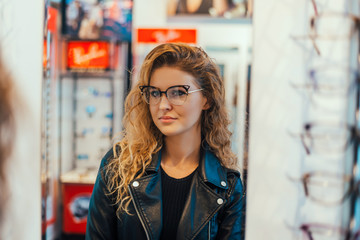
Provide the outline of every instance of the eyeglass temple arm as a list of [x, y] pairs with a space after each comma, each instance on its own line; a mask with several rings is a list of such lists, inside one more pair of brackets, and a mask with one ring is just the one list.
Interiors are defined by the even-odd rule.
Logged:
[[200, 88], [202, 89], [191, 90], [193, 91], [188, 91], [188, 93], [199, 92], [197, 91], [202, 91], [204, 89]]
[[307, 185], [308, 180], [310, 177], [311, 176], [310, 173], [305, 173], [303, 177], [302, 176], [302, 181], [304, 189], [305, 195], [308, 196], [309, 196], [309, 193]]
[[301, 141], [305, 149], [307, 155], [311, 154], [310, 153], [310, 150], [306, 143], [305, 142], [305, 138], [304, 140], [305, 136], [303, 134], [299, 135], [301, 136]]
[[316, 0], [311, 0], [314, 10], [315, 15], [318, 16], [318, 12], [317, 5], [315, 1]]

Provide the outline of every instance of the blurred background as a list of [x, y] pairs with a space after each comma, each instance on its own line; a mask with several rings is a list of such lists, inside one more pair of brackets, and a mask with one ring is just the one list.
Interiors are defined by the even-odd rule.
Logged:
[[354, 0], [160, 0], [47, 0], [34, 2], [23, 0], [0, 0], [0, 55], [11, 74], [18, 97], [22, 103], [16, 106], [16, 131], [12, 153], [6, 169], [10, 191], [7, 215], [0, 235], [0, 239], [84, 239], [89, 201], [101, 158], [120, 137], [125, 97], [136, 81], [138, 71], [147, 53], [157, 45], [166, 42], [181, 42], [201, 46], [217, 63], [225, 83], [227, 108], [231, 117], [232, 148], [238, 157], [241, 176], [247, 192], [246, 240], [271, 239], [360, 239], [359, 180], [358, 163], [359, 123], [359, 16], [360, 0]]

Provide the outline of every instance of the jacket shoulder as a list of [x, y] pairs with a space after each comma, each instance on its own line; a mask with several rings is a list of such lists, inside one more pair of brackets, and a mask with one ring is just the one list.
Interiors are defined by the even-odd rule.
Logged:
[[[111, 175], [112, 173], [108, 171], [107, 170], [107, 166], [113, 161], [115, 157], [114, 148], [110, 148], [107, 152], [102, 159], [100, 164], [98, 176], [102, 176], [101, 177], [104, 182], [107, 182], [109, 176], [107, 175], [109, 174]], [[116, 154], [117, 155], [121, 154], [120, 153], [120, 148], [118, 147], [115, 148]]]
[[227, 180], [229, 184], [229, 186], [228, 190], [226, 194], [227, 197], [231, 197], [229, 196], [235, 193], [233, 192], [238, 192], [243, 195], [244, 193], [244, 189], [242, 181], [240, 172], [237, 170], [229, 168], [225, 168], [225, 170], [227, 174]]
[[239, 179], [240, 179], [241, 182], [241, 175], [239, 171], [234, 169], [223, 167], [227, 175], [228, 180], [231, 180], [235, 181]]
[[113, 146], [112, 148], [110, 148], [104, 156], [101, 161], [100, 167], [101, 169], [105, 167], [113, 160], [115, 156], [115, 152], [113, 151], [116, 151], [116, 155], [119, 155], [120, 153], [120, 148], [118, 147], [117, 146], [114, 150]]
[[112, 160], [114, 156], [113, 149], [114, 148], [109, 149], [102, 159], [101, 161], [101, 165], [102, 167], [107, 165]]
[[234, 169], [224, 167], [226, 172], [228, 176], [231, 175], [236, 175], [234, 176], [240, 178], [241, 175], [239, 171]]

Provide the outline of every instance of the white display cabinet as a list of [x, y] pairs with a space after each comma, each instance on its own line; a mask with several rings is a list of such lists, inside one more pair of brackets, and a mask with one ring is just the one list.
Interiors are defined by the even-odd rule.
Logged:
[[60, 166], [62, 225], [62, 234], [67, 237], [74, 235], [85, 235], [86, 226], [87, 208], [102, 157], [112, 148], [114, 142], [119, 140], [114, 138], [122, 129], [122, 123], [124, 100], [129, 84], [129, 54], [130, 44], [103, 41], [70, 40], [63, 45], [67, 45], [66, 57], [67, 59], [66, 68], [60, 78], [59, 84], [60, 120], [59, 128], [60, 136]]
[[[86, 170], [97, 172], [102, 158], [107, 151], [111, 149], [114, 141], [113, 137], [122, 130], [122, 122], [124, 99], [129, 83], [128, 67], [129, 61], [129, 44], [125, 43], [81, 41], [69, 41], [67, 44], [67, 68], [62, 75], [60, 81], [60, 130], [61, 139], [60, 144], [61, 166], [61, 179], [69, 172], [74, 170], [82, 172]], [[97, 44], [96, 48], [91, 44]], [[81, 56], [77, 56], [80, 52]]]
[[104, 78], [97, 77], [93, 78], [88, 77], [86, 78], [75, 76], [72, 78], [66, 78], [62, 79], [62, 97], [61, 101], [62, 105], [62, 132], [63, 140], [62, 144], [63, 154], [62, 159], [72, 159], [70, 164], [66, 168], [77, 168], [98, 169], [99, 162], [103, 155], [111, 148], [114, 125], [114, 83], [114, 79], [110, 77]]

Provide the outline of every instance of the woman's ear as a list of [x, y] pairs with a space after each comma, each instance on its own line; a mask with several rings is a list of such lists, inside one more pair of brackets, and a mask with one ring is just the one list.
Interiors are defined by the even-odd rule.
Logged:
[[211, 107], [210, 106], [209, 102], [207, 98], [204, 98], [205, 100], [202, 110], [207, 110]]

